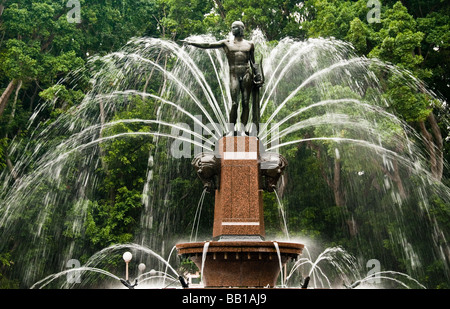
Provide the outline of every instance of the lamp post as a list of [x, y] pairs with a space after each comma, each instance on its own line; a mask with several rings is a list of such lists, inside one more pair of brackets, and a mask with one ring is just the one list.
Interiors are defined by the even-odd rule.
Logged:
[[[125, 281], [124, 279], [120, 279], [120, 282], [130, 289], [134, 289], [135, 285], [136, 287], [138, 283], [136, 278], [135, 282], [132, 286], [131, 284], [128, 279], [129, 279], [128, 270], [128, 264], [131, 260], [132, 258], [132, 254], [129, 252], [125, 252], [123, 255], [123, 260], [125, 261], [126, 265], [126, 270]], [[141, 265], [138, 266], [141, 268]], [[145, 268], [145, 265], [144, 266]]]
[[123, 254], [123, 258], [126, 264], [126, 270], [125, 279], [127, 282], [129, 277], [128, 274], [128, 264], [131, 260], [132, 258], [132, 254], [130, 252], [126, 252]]

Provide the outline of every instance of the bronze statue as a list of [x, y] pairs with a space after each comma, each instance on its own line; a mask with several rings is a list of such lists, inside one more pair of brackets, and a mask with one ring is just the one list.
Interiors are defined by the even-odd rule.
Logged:
[[253, 93], [253, 102], [252, 110], [253, 122], [256, 126], [257, 133], [259, 130], [259, 98], [258, 93], [260, 88], [264, 82], [264, 77], [260, 67], [255, 63], [254, 50], [254, 43], [244, 39], [244, 24], [240, 21], [234, 21], [231, 28], [234, 40], [224, 40], [210, 43], [204, 42], [200, 43], [196, 42], [182, 41], [188, 44], [199, 48], [208, 49], [223, 48], [227, 57], [230, 73], [230, 90], [232, 101], [232, 105], [229, 117], [231, 123], [235, 126], [237, 119], [237, 115], [240, 95], [242, 99], [242, 106], [241, 123], [246, 127], [249, 117], [249, 105], [250, 97]]
[[[223, 48], [227, 57], [230, 71], [230, 90], [232, 101], [232, 106], [229, 117], [232, 124], [236, 125], [239, 102], [241, 97], [242, 106], [241, 123], [246, 127], [249, 117], [249, 107], [250, 97], [252, 100], [252, 112], [253, 122], [256, 126], [256, 135], [259, 131], [260, 110], [259, 101], [259, 90], [262, 86], [264, 82], [264, 74], [262, 70], [262, 65], [255, 64], [254, 47], [254, 43], [244, 39], [244, 23], [237, 21], [232, 24], [233, 40], [224, 40], [210, 43], [206, 42], [198, 42], [182, 41], [188, 44], [197, 47], [205, 49]], [[220, 158], [216, 157], [214, 153], [200, 153], [192, 160], [192, 164], [195, 168], [199, 177], [202, 181], [205, 189], [209, 192], [220, 188]], [[261, 165], [261, 175], [264, 179], [262, 189], [271, 192], [275, 189], [277, 183], [287, 165], [286, 159], [279, 154], [262, 152], [260, 161]]]

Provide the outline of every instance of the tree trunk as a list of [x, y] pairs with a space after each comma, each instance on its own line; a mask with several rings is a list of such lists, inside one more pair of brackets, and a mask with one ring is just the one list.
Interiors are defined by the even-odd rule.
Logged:
[[357, 223], [353, 217], [352, 215], [351, 219], [346, 220], [346, 222], [349, 232], [350, 236], [355, 237], [358, 233], [358, 227]]
[[432, 176], [439, 181], [442, 179], [443, 169], [443, 139], [435, 117], [431, 112], [427, 119], [431, 126], [432, 131], [433, 135], [427, 130], [426, 125], [424, 121], [419, 122], [420, 131], [425, 140], [425, 145], [428, 151]]
[[46, 42], [42, 43], [41, 48], [41, 52], [44, 52], [50, 45], [53, 41], [55, 37], [55, 34], [51, 34], [49, 38], [48, 38]]
[[[167, 74], [163, 74], [163, 82], [158, 91], [158, 92], [160, 95], [163, 94], [166, 89], [167, 79]], [[166, 53], [164, 63], [164, 72], [167, 68], [168, 56]]]
[[[392, 171], [389, 170], [384, 164], [380, 164], [377, 160], [373, 159], [372, 158], [372, 163], [376, 166], [377, 166], [383, 171], [384, 175], [388, 177], [395, 185], [398, 191], [399, 197], [400, 195], [401, 200], [405, 200], [406, 199], [408, 195], [403, 183], [398, 164], [398, 162], [396, 159], [392, 158], [391, 160], [392, 164]], [[377, 181], [372, 181], [372, 186], [373, 186], [379, 191], [381, 190], [380, 186], [375, 182]], [[398, 147], [395, 151], [399, 151]]]
[[34, 102], [38, 93], [39, 87], [39, 85], [36, 79], [35, 82], [35, 86], [33, 94], [30, 99], [29, 107], [29, 111], [32, 112], [33, 112], [33, 108]]
[[[4, 5], [5, 1], [2, 1], [2, 3], [0, 3], [0, 17], [1, 17], [4, 11], [5, 6]], [[2, 38], [0, 40], [0, 47], [2, 46], [4, 37], [5, 37], [6, 32], [6, 30], [3, 34]], [[0, 28], [3, 28], [1, 27], [3, 22], [0, 18]]]
[[343, 195], [341, 184], [341, 165], [340, 160], [336, 158], [334, 161], [333, 191], [334, 192], [335, 202], [337, 206], [344, 206], [345, 204], [344, 193]]
[[403, 185], [402, 179], [399, 172], [399, 169], [397, 160], [393, 159], [393, 163], [394, 173], [393, 175], [389, 174], [390, 177], [396, 185], [400, 196], [402, 200], [406, 199], [407, 197], [407, 195], [405, 189]]
[[214, 1], [216, 4], [219, 10], [221, 18], [224, 19], [226, 18], [226, 13], [222, 3], [220, 0], [214, 0]]
[[0, 117], [1, 117], [9, 99], [16, 85], [16, 80], [14, 79], [12, 80], [11, 80], [4, 92], [2, 94], [0, 98]]
[[9, 123], [10, 125], [13, 119], [14, 119], [16, 110], [18, 95], [23, 83], [20, 79], [16, 88], [13, 104], [10, 119]]
[[333, 175], [331, 180], [328, 176], [322, 163], [321, 162], [322, 158], [321, 157], [321, 149], [317, 146], [310, 142], [308, 142], [308, 146], [312, 149], [316, 151], [316, 156], [319, 161], [320, 171], [321, 169], [321, 174], [324, 179], [329, 187], [333, 190], [335, 204], [340, 207], [345, 206], [345, 199], [341, 184], [341, 164], [340, 159], [335, 158], [334, 162]]
[[[149, 75], [146, 80], [143, 90], [143, 93], [145, 93], [147, 92], [147, 88], [150, 81], [152, 77], [153, 73], [155, 69], [155, 66], [153, 66], [151, 71], [150, 71]], [[157, 57], [155, 61], [155, 63], [158, 63], [160, 59], [162, 52], [162, 50], [160, 50]], [[144, 96], [143, 94], [142, 99], [145, 99], [145, 95]]]
[[[99, 137], [100, 139], [103, 138], [103, 133], [104, 125], [106, 121], [104, 106], [102, 98], [100, 98], [99, 101], [100, 117], [101, 127]], [[104, 168], [105, 173], [108, 173], [108, 168], [107, 164], [104, 159], [105, 155], [105, 152], [100, 142], [99, 146], [100, 158], [102, 166], [103, 170]]]
[[428, 117], [428, 122], [430, 123], [431, 127], [434, 137], [434, 142], [436, 146], [436, 168], [435, 175], [436, 179], [441, 180], [443, 175], [444, 161], [443, 142], [443, 138], [439, 127], [435, 117], [433, 113], [429, 113], [431, 114]]
[[[329, 187], [333, 190], [334, 198], [335, 205], [339, 207], [346, 207], [345, 195], [341, 183], [341, 162], [339, 158], [334, 158], [334, 163], [333, 174], [332, 179], [328, 176], [322, 163], [321, 162], [321, 149], [317, 146], [310, 142], [307, 142], [310, 148], [316, 151], [316, 156], [319, 161], [319, 165], [322, 176], [326, 182]], [[350, 236], [355, 237], [358, 233], [358, 225], [356, 221], [353, 216], [349, 219], [346, 219], [344, 222], [348, 229]]]
[[[8, 120], [8, 125], [9, 127], [14, 119], [18, 97], [18, 95], [23, 83], [20, 79], [15, 92], [15, 95], [13, 103], [12, 110], [9, 121]], [[18, 181], [18, 175], [16, 171], [14, 170], [14, 166], [9, 156], [8, 151], [6, 151], [5, 154], [5, 158], [6, 164], [14, 180]], [[8, 134], [5, 136], [8, 137]]]

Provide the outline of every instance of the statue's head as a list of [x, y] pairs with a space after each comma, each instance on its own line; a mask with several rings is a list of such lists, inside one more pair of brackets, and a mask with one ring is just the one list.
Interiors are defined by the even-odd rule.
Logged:
[[232, 23], [231, 29], [234, 36], [236, 36], [243, 37], [244, 33], [244, 28], [245, 28], [244, 24], [240, 21], [236, 21]]

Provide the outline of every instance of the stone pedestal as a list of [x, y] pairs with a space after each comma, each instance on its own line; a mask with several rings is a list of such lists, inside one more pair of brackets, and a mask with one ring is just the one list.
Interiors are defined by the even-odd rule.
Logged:
[[262, 238], [265, 236], [262, 193], [260, 182], [259, 153], [259, 140], [255, 137], [242, 136], [240, 137], [224, 137], [219, 142], [219, 155], [221, 164], [220, 187], [215, 194], [215, 210], [214, 215], [213, 238], [218, 239], [223, 236], [256, 236]]
[[[206, 287], [275, 287], [280, 271], [280, 267], [300, 255], [304, 246], [298, 243], [264, 241], [265, 235], [261, 179], [261, 156], [259, 152], [259, 140], [255, 137], [242, 136], [238, 137], [224, 137], [219, 142], [219, 150], [214, 160], [208, 158], [204, 161], [197, 161], [195, 166], [204, 183], [208, 184], [212, 175], [216, 175], [216, 170], [220, 178], [219, 185], [215, 193], [215, 202], [213, 236], [214, 240], [207, 242], [181, 243], [176, 245], [178, 254], [183, 257], [191, 259], [203, 273], [202, 281]], [[277, 156], [274, 168], [265, 170], [265, 176], [270, 178], [271, 182], [275, 184], [285, 165]], [[220, 160], [220, 169], [218, 165], [218, 160]]]

